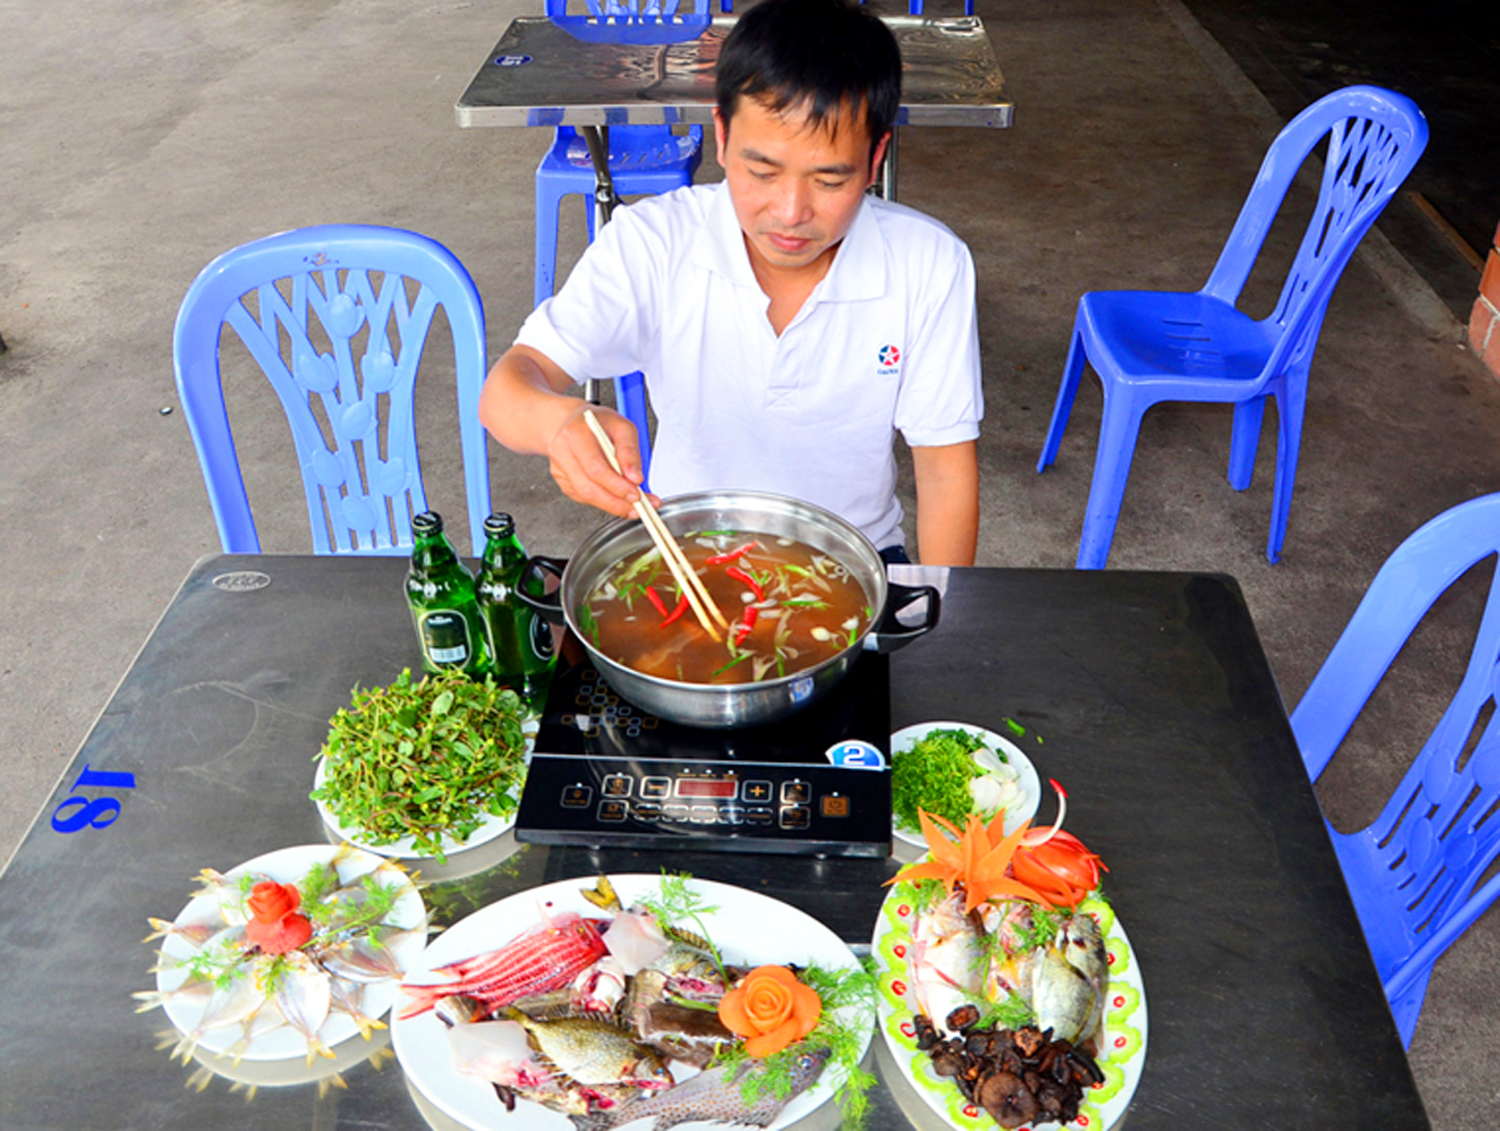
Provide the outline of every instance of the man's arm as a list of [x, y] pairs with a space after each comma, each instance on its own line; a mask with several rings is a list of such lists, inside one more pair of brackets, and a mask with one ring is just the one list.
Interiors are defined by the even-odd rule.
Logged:
[[919, 558], [922, 564], [972, 566], [975, 560], [979, 520], [979, 482], [976, 441], [969, 441], [952, 445], [912, 448], [917, 499], [917, 527]]
[[[551, 474], [568, 497], [620, 517], [631, 516], [643, 477], [635, 424], [607, 407], [593, 406], [568, 392], [576, 387], [570, 376], [545, 355], [525, 345], [515, 345], [502, 357], [490, 371], [480, 396], [479, 417], [489, 432], [506, 447], [521, 453], [549, 456]], [[624, 476], [615, 474], [582, 415], [590, 407], [613, 442]]]

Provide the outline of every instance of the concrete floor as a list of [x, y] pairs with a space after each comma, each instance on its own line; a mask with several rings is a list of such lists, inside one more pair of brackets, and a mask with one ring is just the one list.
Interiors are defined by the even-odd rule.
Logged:
[[[541, 131], [456, 129], [451, 106], [508, 20], [534, 2], [398, 4], [392, 0], [286, 0], [276, 3], [91, 0], [11, 0], [1, 10], [0, 317], [0, 515], [0, 620], [6, 627], [0, 670], [0, 852], [8, 859], [189, 566], [219, 547], [191, 443], [176, 405], [169, 344], [177, 304], [198, 270], [220, 251], [272, 231], [325, 222], [370, 222], [417, 229], [447, 244], [469, 267], [487, 304], [491, 356], [503, 351], [530, 305], [532, 170], [547, 140]], [[1176, 0], [1104, 4], [1087, 0], [979, 0], [1018, 109], [1011, 131], [909, 130], [903, 134], [901, 199], [946, 221], [975, 249], [987, 387], [980, 564], [1070, 567], [1076, 553], [1099, 419], [1097, 385], [1085, 387], [1056, 467], [1034, 473], [1079, 292], [1114, 287], [1195, 289], [1206, 277], [1277, 123], [1276, 114]], [[1299, 482], [1282, 564], [1265, 562], [1274, 442], [1267, 435], [1253, 487], [1238, 495], [1224, 481], [1230, 415], [1217, 407], [1164, 407], [1146, 419], [1111, 566], [1227, 571], [1243, 585], [1289, 706], [1297, 701], [1382, 559], [1416, 526], [1447, 507], [1500, 486], [1500, 386], [1462, 347], [1459, 327], [1422, 281], [1377, 237], [1347, 271], [1327, 319], [1314, 369]], [[1410, 1056], [1435, 1128], [1492, 1128], [1500, 1107], [1500, 1034], [1493, 1022], [1500, 919], [1491, 912], [1440, 962]], [[1393, 786], [1463, 658], [1478, 592], [1473, 583], [1440, 605], [1319, 787], [1327, 812], [1340, 829], [1366, 822]], [[267, 389], [235, 381], [230, 400], [267, 551], [310, 549], [284, 425]], [[532, 550], [567, 553], [597, 521], [559, 496], [540, 462], [493, 453], [495, 505], [513, 511]], [[423, 386], [420, 424], [431, 505], [457, 518], [464, 508], [449, 390], [440, 379]], [[1248, 293], [1248, 309], [1268, 309], [1297, 233], [1278, 227]]]

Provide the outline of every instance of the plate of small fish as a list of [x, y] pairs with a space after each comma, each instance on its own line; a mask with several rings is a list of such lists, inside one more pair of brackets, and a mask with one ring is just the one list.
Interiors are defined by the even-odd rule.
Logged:
[[141, 1010], [162, 1006], [182, 1037], [173, 1053], [186, 1061], [195, 1051], [257, 1061], [333, 1056], [333, 1047], [359, 1034], [368, 1039], [396, 998], [400, 979], [418, 959], [426, 944], [427, 912], [421, 896], [404, 869], [380, 856], [347, 845], [287, 847], [252, 859], [224, 874], [207, 868], [198, 875], [203, 885], [173, 922], [152, 918], [150, 941], [160, 937], [155, 991], [136, 994]]
[[[466, 917], [435, 938], [404, 981], [392, 1024], [393, 1045], [410, 1082], [447, 1116], [476, 1131], [607, 1131], [630, 1124], [662, 1131], [680, 1125], [747, 1123], [775, 1129], [793, 1124], [859, 1080], [856, 1068], [874, 1033], [871, 979], [845, 944], [819, 921], [773, 898], [732, 886], [680, 876], [621, 875], [559, 881], [508, 897]], [[741, 1014], [728, 1006], [760, 994], [753, 979], [768, 979], [797, 1003], [775, 1035], [745, 1040]], [[822, 1012], [802, 1012], [805, 1000], [819, 1001]]]
[[999, 817], [986, 824], [971, 815], [964, 829], [922, 813], [928, 856], [902, 869], [881, 908], [872, 939], [879, 1028], [900, 1071], [927, 1107], [960, 1130], [1061, 1127], [1069, 1131], [1108, 1131], [1125, 1113], [1144, 1069], [1148, 1015], [1138, 960], [1113, 909], [1099, 890], [1105, 863], [1063, 827], [1067, 795], [1056, 782], [1059, 813], [1051, 828], [1005, 830]]

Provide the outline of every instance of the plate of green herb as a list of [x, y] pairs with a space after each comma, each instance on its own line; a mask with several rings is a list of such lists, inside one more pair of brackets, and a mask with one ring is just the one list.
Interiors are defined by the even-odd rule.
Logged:
[[919, 808], [962, 827], [971, 813], [987, 821], [1003, 810], [1005, 832], [1010, 833], [1036, 814], [1040, 799], [1040, 781], [1029, 758], [1013, 742], [985, 728], [959, 722], [930, 722], [902, 728], [892, 736], [892, 825], [895, 838], [915, 847], [926, 849], [918, 818]]
[[326, 742], [316, 757], [318, 763], [311, 795], [325, 824], [336, 835], [354, 845], [390, 857], [445, 860], [448, 853], [472, 848], [501, 836], [513, 826], [537, 725], [524, 702], [513, 690], [498, 687], [492, 680], [474, 681], [458, 672], [445, 672], [414, 679], [406, 669], [390, 686], [353, 690], [351, 705], [334, 713]]

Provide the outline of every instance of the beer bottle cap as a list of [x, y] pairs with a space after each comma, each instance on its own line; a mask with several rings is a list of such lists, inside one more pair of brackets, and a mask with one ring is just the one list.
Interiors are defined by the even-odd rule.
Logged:
[[437, 512], [427, 511], [418, 514], [412, 518], [412, 529], [416, 535], [425, 536], [442, 532], [443, 528], [443, 520]]
[[515, 524], [513, 518], [509, 513], [497, 512], [488, 516], [484, 523], [484, 530], [488, 536], [507, 536], [513, 532]]

